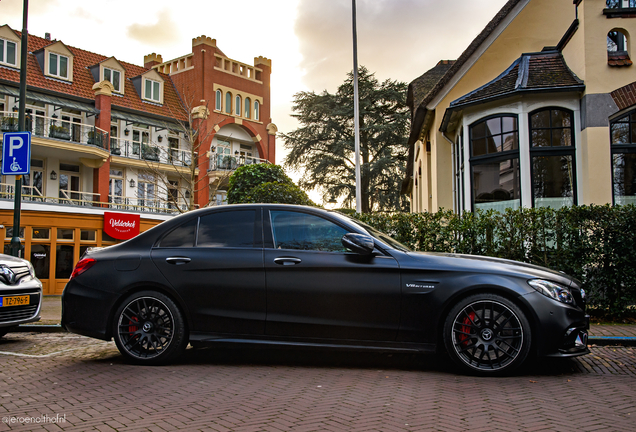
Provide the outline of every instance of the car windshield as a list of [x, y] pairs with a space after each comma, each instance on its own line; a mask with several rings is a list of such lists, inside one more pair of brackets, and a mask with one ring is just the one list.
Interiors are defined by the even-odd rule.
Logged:
[[349, 222], [357, 225], [364, 229], [368, 234], [377, 239], [381, 241], [395, 249], [405, 252], [411, 252], [412, 250], [408, 247], [392, 238], [386, 234], [374, 228], [367, 224], [342, 213], [334, 212], [336, 214]]

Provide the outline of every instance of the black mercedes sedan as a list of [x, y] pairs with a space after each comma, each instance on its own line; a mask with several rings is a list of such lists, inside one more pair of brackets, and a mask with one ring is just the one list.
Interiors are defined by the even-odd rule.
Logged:
[[589, 353], [586, 343], [589, 320], [585, 313], [585, 294], [578, 281], [559, 272], [518, 262], [478, 256], [414, 252], [385, 234], [340, 213], [310, 207], [271, 204], [221, 206], [193, 211], [173, 218], [124, 243], [88, 252], [77, 264], [63, 294], [62, 326], [72, 332], [104, 340], [114, 339], [124, 358], [139, 364], [164, 364], [175, 360], [190, 342], [194, 347], [222, 342], [315, 347], [327, 349], [364, 349], [386, 351], [445, 352], [464, 371], [486, 375], [507, 374], [534, 356], [569, 357]]

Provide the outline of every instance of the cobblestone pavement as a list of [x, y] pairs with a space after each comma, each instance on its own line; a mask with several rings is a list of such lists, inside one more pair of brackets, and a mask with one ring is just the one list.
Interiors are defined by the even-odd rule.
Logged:
[[11, 333], [0, 341], [0, 430], [142, 431], [195, 430], [230, 431], [518, 431], [633, 431], [636, 415], [636, 347], [592, 347], [592, 354], [572, 360], [541, 360], [514, 376], [503, 378], [482, 378], [458, 375], [442, 359], [426, 356], [347, 353], [302, 350], [218, 349], [189, 350], [178, 364], [162, 367], [142, 367], [125, 364], [112, 342], [104, 342], [66, 333]]

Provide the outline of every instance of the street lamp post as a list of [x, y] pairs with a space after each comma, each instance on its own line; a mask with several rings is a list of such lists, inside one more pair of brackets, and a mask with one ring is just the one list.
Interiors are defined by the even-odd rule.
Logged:
[[354, 124], [355, 146], [355, 166], [356, 188], [356, 209], [357, 213], [362, 213], [361, 173], [360, 162], [360, 136], [359, 113], [358, 71], [357, 46], [356, 4], [356, 0], [352, 0], [353, 42], [354, 81]]
[[[20, 81], [20, 88], [19, 111], [18, 123], [19, 131], [26, 131], [26, 120], [25, 116], [26, 104], [27, 59], [28, 51], [28, 32], [27, 28], [28, 16], [28, 0], [23, 0], [23, 23], [21, 43]], [[22, 175], [17, 175], [15, 180], [14, 203], [13, 233], [10, 244], [11, 255], [18, 257], [21, 249], [20, 232], [21, 193], [22, 185]]]

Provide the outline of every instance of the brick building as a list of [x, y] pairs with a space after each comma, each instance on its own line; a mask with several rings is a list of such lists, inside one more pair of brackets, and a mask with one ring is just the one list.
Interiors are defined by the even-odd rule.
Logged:
[[[24, 257], [31, 260], [48, 294], [60, 294], [74, 264], [87, 247], [114, 244], [135, 233], [119, 234], [108, 227], [105, 221], [130, 219], [138, 221], [136, 232], [143, 231], [188, 208], [224, 204], [228, 176], [240, 165], [275, 161], [275, 127], [270, 118], [270, 84], [271, 60], [256, 57], [252, 66], [228, 58], [216, 45], [216, 41], [204, 36], [193, 39], [191, 53], [165, 63], [156, 53], [145, 57], [143, 67], [70, 46], [60, 41], [28, 35], [26, 129], [32, 133], [31, 172], [23, 178], [21, 236]], [[21, 34], [5, 25], [0, 27], [0, 126], [3, 132], [18, 131]], [[3, 176], [0, 185], [0, 236], [6, 252], [12, 235], [14, 176]]]

